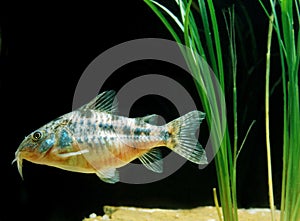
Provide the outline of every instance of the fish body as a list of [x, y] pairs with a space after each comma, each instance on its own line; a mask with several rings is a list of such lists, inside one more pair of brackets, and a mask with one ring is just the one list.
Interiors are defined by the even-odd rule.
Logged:
[[195, 133], [205, 115], [205, 114], [199, 111], [193, 111], [165, 125], [161, 126], [154, 125], [158, 115], [150, 115], [139, 118], [131, 118], [120, 116], [115, 114], [116, 105], [114, 102], [114, 91], [108, 91], [100, 94], [90, 102], [77, 110], [66, 114], [54, 120], [28, 135], [20, 145], [15, 154], [15, 161], [17, 161], [19, 171], [22, 177], [22, 165], [23, 159], [36, 163], [56, 167], [70, 171], [85, 173], [96, 173], [104, 182], [113, 183], [119, 181], [119, 175], [116, 169], [121, 167], [138, 158], [149, 169], [158, 173], [162, 172], [162, 159], [160, 151], [154, 147], [165, 146], [191, 161], [198, 164], [207, 164], [206, 153], [195, 137]]

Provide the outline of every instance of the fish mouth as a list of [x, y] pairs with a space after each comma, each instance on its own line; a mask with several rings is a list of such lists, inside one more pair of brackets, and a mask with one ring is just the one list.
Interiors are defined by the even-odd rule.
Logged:
[[15, 154], [15, 158], [12, 162], [12, 164], [16, 162], [17, 162], [18, 171], [22, 179], [23, 179], [22, 167], [23, 159], [21, 155], [19, 150], [17, 150]]

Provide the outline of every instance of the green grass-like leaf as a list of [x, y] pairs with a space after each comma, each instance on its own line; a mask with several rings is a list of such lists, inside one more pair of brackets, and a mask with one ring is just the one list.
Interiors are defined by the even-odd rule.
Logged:
[[[204, 40], [199, 34], [199, 28], [194, 20], [196, 20], [192, 10], [191, 11], [192, 0], [187, 1], [181, 0], [176, 1], [180, 11], [180, 15], [176, 17], [171, 11], [164, 6], [152, 0], [144, 0], [159, 17], [178, 43], [182, 43], [179, 36], [183, 36], [184, 44], [189, 47], [194, 54], [198, 54], [210, 64], [223, 91], [225, 93], [224, 73], [222, 52], [218, 26], [214, 6], [211, 0], [204, 1], [198, 0], [199, 13], [196, 19], [200, 19], [204, 29]], [[207, 69], [203, 70], [202, 64], [192, 55], [187, 56], [186, 61], [197, 82], [206, 82], [201, 85], [196, 84], [200, 98], [202, 102], [204, 110], [207, 114], [206, 118], [211, 129], [211, 133], [216, 151], [218, 142], [221, 138], [221, 131], [225, 131], [224, 138], [218, 153], [216, 154], [215, 159], [220, 197], [224, 220], [238, 220], [237, 214], [236, 191], [235, 179], [231, 180], [232, 174], [236, 174], [232, 171], [234, 171], [230, 140], [228, 129], [225, 123], [226, 115], [225, 104], [218, 104], [218, 96], [214, 88], [213, 79], [211, 79], [209, 74], [205, 74], [201, 75], [200, 73], [209, 73]], [[179, 26], [182, 33], [176, 33], [169, 23], [169, 19], [173, 20]], [[213, 103], [208, 103], [207, 95], [211, 96]], [[169, 17], [162, 16], [162, 12], [166, 13]], [[212, 113], [210, 112], [218, 110], [218, 113]], [[183, 30], [181, 27], [183, 23]]]
[[[298, 77], [299, 73], [300, 45], [300, 38], [299, 25], [300, 21], [299, 6], [299, 0], [282, 0], [279, 4], [279, 13], [275, 7], [275, 1], [270, 0], [270, 2], [272, 13], [268, 12], [264, 4], [260, 1], [261, 5], [268, 16], [271, 14], [274, 16], [274, 30], [276, 31], [279, 47], [282, 72], [283, 105], [283, 163], [282, 182], [281, 205], [281, 221], [300, 220], [300, 167], [300, 141], [299, 132], [300, 128], [299, 85]], [[281, 18], [281, 25], [279, 22], [279, 18]], [[292, 13], [297, 12], [296, 16]], [[296, 24], [294, 18], [296, 18]]]

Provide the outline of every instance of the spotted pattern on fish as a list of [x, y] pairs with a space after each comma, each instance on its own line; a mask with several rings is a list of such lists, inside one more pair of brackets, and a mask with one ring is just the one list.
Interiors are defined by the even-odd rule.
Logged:
[[51, 133], [50, 138], [47, 139], [42, 142], [39, 148], [39, 149], [41, 152], [45, 152], [46, 151], [54, 145], [55, 141], [55, 136], [56, 135], [52, 134]]
[[165, 125], [159, 126], [154, 125], [157, 115], [151, 115], [144, 117], [132, 118], [116, 115], [113, 112], [116, 108], [113, 103], [113, 92], [103, 92], [87, 104], [76, 110], [55, 119], [39, 129], [43, 135], [40, 140], [33, 139], [32, 134], [26, 137], [19, 147], [15, 154], [20, 174], [22, 174], [22, 160], [25, 159], [32, 162], [52, 166], [71, 171], [87, 173], [96, 173], [104, 182], [114, 183], [119, 180], [118, 172], [116, 172], [116, 168], [122, 167], [138, 157], [145, 167], [155, 172], [162, 172], [161, 153], [154, 148], [160, 146], [166, 146], [180, 155], [195, 163], [202, 164], [207, 162], [205, 152], [194, 136], [195, 132], [204, 118], [204, 113], [197, 111], [193, 111]]
[[130, 134], [131, 128], [129, 126], [125, 125], [122, 129], [123, 133], [126, 134]]
[[62, 129], [60, 134], [60, 138], [59, 143], [60, 147], [63, 148], [67, 146], [70, 146], [72, 143], [72, 139], [68, 133], [65, 129]]

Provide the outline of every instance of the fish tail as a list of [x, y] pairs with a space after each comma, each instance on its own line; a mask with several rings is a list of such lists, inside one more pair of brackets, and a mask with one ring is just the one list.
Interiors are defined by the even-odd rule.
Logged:
[[205, 113], [196, 110], [188, 113], [183, 116], [176, 119], [167, 124], [166, 140], [167, 147], [188, 160], [197, 164], [207, 164], [207, 160], [205, 151], [200, 144], [196, 138], [195, 134], [201, 123], [201, 122], [205, 117]]

